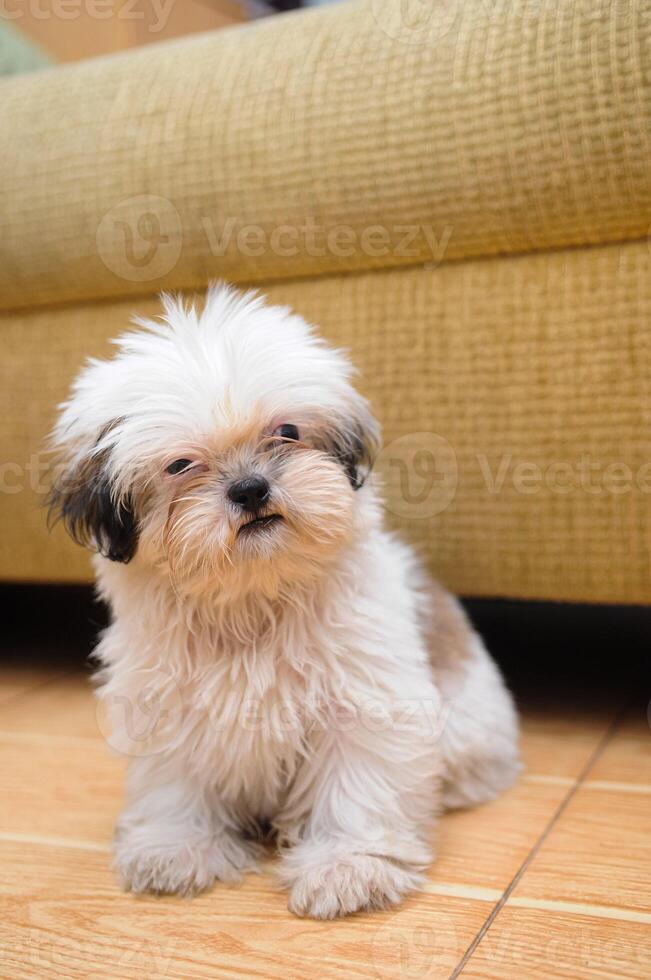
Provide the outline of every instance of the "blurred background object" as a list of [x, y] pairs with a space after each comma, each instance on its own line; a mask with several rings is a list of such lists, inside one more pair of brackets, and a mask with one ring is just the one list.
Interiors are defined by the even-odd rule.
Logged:
[[244, 22], [250, 19], [340, 1], [336, 0], [277, 0], [271, 3], [264, 0], [159, 0], [155, 3], [144, 0], [70, 0], [66, 6], [59, 0], [40, 0], [36, 3], [16, 0], [15, 6], [6, 3], [0, 11], [0, 75], [32, 70], [54, 62], [70, 62], [170, 39], [214, 30]]
[[27, 45], [36, 45], [55, 62], [70, 62], [182, 36], [213, 30], [243, 22], [249, 18], [247, 3], [234, 0], [162, 0], [158, 3], [120, 0], [80, 0], [65, 7], [57, 0], [41, 0], [38, 4], [23, 2], [0, 13], [0, 23], [10, 25], [13, 35], [22, 38]]
[[50, 64], [53, 59], [42, 48], [11, 22], [0, 18], [0, 76], [32, 71]]

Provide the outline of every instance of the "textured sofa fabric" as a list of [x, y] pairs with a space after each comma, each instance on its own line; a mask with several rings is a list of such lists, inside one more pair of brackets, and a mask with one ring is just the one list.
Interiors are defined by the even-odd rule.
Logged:
[[329, 338], [350, 348], [386, 433], [378, 471], [387, 484], [390, 520], [417, 542], [445, 583], [465, 594], [630, 602], [648, 602], [651, 517], [650, 417], [651, 173], [648, 163], [651, 108], [651, 3], [515, 1], [414, 5], [415, 20], [400, 3], [363, 1], [298, 14], [1, 83], [0, 122], [8, 146], [0, 161], [4, 208], [0, 220], [0, 326], [7, 377], [0, 420], [4, 493], [0, 494], [0, 575], [6, 579], [75, 581], [88, 576], [88, 558], [57, 530], [48, 537], [41, 508], [45, 484], [36, 455], [70, 381], [85, 355], [104, 353], [134, 312], [156, 312], [155, 292], [165, 287], [200, 291], [212, 277], [255, 284], [318, 323]]

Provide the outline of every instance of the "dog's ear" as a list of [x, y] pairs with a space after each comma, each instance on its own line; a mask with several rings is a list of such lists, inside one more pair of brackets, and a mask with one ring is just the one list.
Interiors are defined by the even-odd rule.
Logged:
[[354, 490], [358, 490], [364, 483], [373, 465], [380, 441], [380, 430], [378, 422], [371, 413], [366, 403], [361, 398], [353, 415], [336, 421], [327, 428], [325, 435], [325, 450], [338, 461], [343, 468]]
[[50, 526], [58, 520], [62, 520], [68, 532], [77, 543], [94, 550], [112, 561], [127, 563], [132, 559], [136, 551], [138, 540], [138, 526], [131, 497], [117, 501], [114, 496], [107, 470], [108, 451], [91, 452], [60, 478], [50, 492], [48, 500]]

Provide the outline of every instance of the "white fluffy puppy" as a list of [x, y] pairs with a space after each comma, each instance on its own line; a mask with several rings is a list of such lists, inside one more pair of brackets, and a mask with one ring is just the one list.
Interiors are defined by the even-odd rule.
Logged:
[[77, 540], [94, 548], [99, 592], [111, 605], [112, 621], [97, 648], [101, 700], [112, 723], [111, 743], [130, 756], [127, 801], [115, 834], [115, 862], [124, 885], [135, 891], [190, 893], [254, 868], [261, 833], [273, 831], [281, 847], [281, 873], [292, 912], [325, 918], [395, 903], [418, 884], [432, 857], [433, 826], [439, 810], [486, 801], [512, 782], [518, 770], [516, 714], [500, 675], [454, 598], [428, 580], [411, 550], [385, 530], [376, 486], [366, 478], [379, 432], [366, 402], [351, 385], [351, 367], [342, 353], [327, 346], [299, 316], [223, 286], [211, 289], [202, 313], [166, 296], [160, 321], [137, 320], [138, 329], [119, 338], [114, 360], [89, 362], [77, 379], [54, 432], [65, 472], [52, 494], [52, 507]]

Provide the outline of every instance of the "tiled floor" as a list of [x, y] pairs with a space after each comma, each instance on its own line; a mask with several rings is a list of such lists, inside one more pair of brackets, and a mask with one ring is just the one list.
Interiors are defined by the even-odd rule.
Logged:
[[400, 909], [329, 923], [295, 919], [287, 912], [284, 894], [275, 888], [270, 866], [235, 889], [221, 886], [195, 899], [132, 897], [119, 891], [110, 867], [109, 841], [121, 798], [123, 762], [111, 756], [100, 732], [86, 677], [70, 668], [0, 668], [0, 765], [3, 776], [0, 816], [0, 977], [122, 978], [179, 977], [343, 978], [372, 977], [402, 980], [460, 976], [485, 978], [592, 977], [651, 977], [651, 739], [645, 697], [610, 691], [605, 699], [586, 694], [572, 710], [551, 697], [528, 699], [523, 706], [523, 748], [527, 769], [517, 786], [493, 803], [476, 810], [443, 817], [437, 856], [425, 893], [410, 897]]

